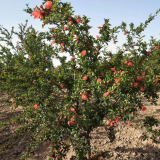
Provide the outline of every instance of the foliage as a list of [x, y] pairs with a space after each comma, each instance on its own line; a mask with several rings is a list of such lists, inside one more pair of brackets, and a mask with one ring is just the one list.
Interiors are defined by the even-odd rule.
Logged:
[[[102, 155], [102, 151], [92, 151], [90, 143], [90, 134], [93, 129], [99, 126], [105, 125], [112, 142], [114, 139], [114, 128], [120, 119], [129, 122], [133, 119], [136, 112], [146, 109], [142, 102], [142, 96], [146, 97], [149, 101], [155, 103], [158, 97], [157, 92], [160, 86], [159, 76], [160, 48], [160, 42], [152, 38], [149, 43], [145, 42], [143, 32], [150, 22], [156, 17], [160, 10], [157, 10], [156, 14], [152, 15], [143, 23], [136, 27], [132, 22], [127, 30], [127, 25], [124, 21], [120, 26], [112, 27], [108, 19], [105, 19], [103, 27], [99, 27], [99, 34], [96, 38], [89, 33], [89, 19], [85, 16], [75, 15], [70, 3], [65, 3], [58, 0], [52, 1], [44, 1], [41, 6], [34, 9], [27, 6], [26, 12], [39, 19], [43, 22], [42, 27], [49, 24], [51, 27], [48, 32], [38, 32], [31, 26], [27, 28], [27, 24], [23, 25], [19, 25], [19, 31], [15, 32], [12, 27], [11, 33], [1, 26], [0, 31], [0, 41], [6, 44], [1, 43], [0, 62], [0, 80], [1, 84], [0, 89], [8, 93], [13, 99], [12, 105], [15, 107], [21, 105], [24, 109], [21, 119], [17, 118], [17, 122], [24, 123], [22, 133], [26, 132], [33, 136], [34, 140], [28, 148], [28, 152], [24, 155], [24, 159], [44, 141], [50, 141], [52, 148], [51, 158], [60, 159], [64, 158], [71, 146], [74, 148], [77, 160], [94, 159], [93, 152]], [[126, 43], [114, 53], [105, 50], [105, 46], [110, 42], [117, 43], [117, 37], [122, 31], [126, 37]], [[52, 62], [53, 58], [57, 59], [61, 62], [60, 66], [55, 68]], [[18, 37], [18, 42], [15, 46], [12, 41], [13, 35]], [[108, 120], [107, 127], [102, 120], [106, 117]], [[72, 60], [67, 61], [66, 56], [68, 53]], [[149, 119], [143, 123], [148, 123]]]

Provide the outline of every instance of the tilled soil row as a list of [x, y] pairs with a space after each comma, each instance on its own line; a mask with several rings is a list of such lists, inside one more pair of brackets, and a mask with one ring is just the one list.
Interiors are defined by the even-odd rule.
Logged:
[[[142, 136], [144, 131], [145, 130], [140, 128], [140, 120], [147, 116], [152, 115], [160, 121], [160, 97], [156, 106], [145, 103], [147, 109], [145, 112], [141, 111], [137, 116], [133, 123], [129, 126], [125, 123], [120, 121], [115, 129], [116, 136], [115, 141], [111, 143], [107, 135], [107, 132], [104, 127], [99, 127], [93, 130], [91, 134], [91, 141], [92, 149], [98, 151], [108, 151], [108, 156], [105, 160], [160, 160], [160, 144], [156, 144], [150, 139], [142, 140]], [[27, 135], [23, 135], [25, 136], [20, 137], [4, 152], [0, 151], [0, 160], [19, 160], [19, 157], [24, 153], [26, 144], [30, 143]], [[17, 115], [21, 113], [21, 109], [19, 108], [13, 111], [9, 105], [7, 105], [8, 96], [2, 94], [0, 97], [0, 121], [4, 121], [8, 120]], [[0, 148], [8, 141], [12, 138], [12, 134], [13, 134], [17, 127], [18, 126], [8, 126], [4, 128], [0, 128]], [[48, 142], [40, 146], [38, 151], [33, 155], [26, 160], [48, 160], [49, 146]], [[70, 160], [71, 156], [75, 154], [72, 147], [66, 157], [66, 160]]]

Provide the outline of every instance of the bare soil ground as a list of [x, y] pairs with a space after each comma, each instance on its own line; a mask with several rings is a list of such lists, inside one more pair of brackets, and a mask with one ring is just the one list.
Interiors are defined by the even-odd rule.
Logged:
[[[103, 127], [99, 127], [94, 130], [91, 134], [92, 140], [91, 138], [92, 149], [97, 150], [108, 151], [109, 156], [106, 160], [160, 160], [160, 144], [156, 144], [150, 139], [143, 141], [141, 138], [143, 131], [139, 126], [141, 118], [142, 120], [146, 116], [152, 115], [160, 121], [160, 97], [157, 106], [151, 105], [148, 103], [144, 103], [147, 108], [146, 112], [141, 111], [137, 117], [131, 125], [132, 126], [128, 126], [127, 123], [121, 122], [120, 121], [116, 129], [116, 139], [112, 144], [107, 137], [107, 133]], [[19, 127], [15, 125], [9, 125], [5, 127], [0, 127], [0, 160], [19, 160], [20, 156], [23, 154], [26, 149], [26, 145], [29, 143], [30, 139], [27, 134], [21, 137], [17, 138], [15, 142], [6, 150], [4, 144], [8, 142], [12, 138], [14, 131]], [[21, 108], [14, 110], [7, 104], [8, 96], [1, 93], [0, 98], [0, 122], [4, 122], [22, 113]], [[48, 160], [49, 143], [45, 143], [39, 147], [39, 150], [29, 158], [27, 160]], [[69, 160], [72, 155], [74, 155], [72, 148], [71, 148], [65, 160]]]

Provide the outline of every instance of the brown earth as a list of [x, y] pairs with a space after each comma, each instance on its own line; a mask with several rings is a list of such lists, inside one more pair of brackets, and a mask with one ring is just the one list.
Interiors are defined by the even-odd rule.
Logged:
[[[107, 160], [160, 160], [160, 144], [156, 144], [150, 139], [143, 141], [141, 137], [144, 130], [140, 128], [140, 120], [147, 116], [152, 115], [160, 121], [160, 97], [157, 104], [158, 105], [151, 105], [148, 103], [144, 103], [147, 108], [146, 112], [141, 111], [138, 115], [136, 119], [132, 122], [131, 126], [128, 126], [127, 123], [121, 122], [120, 121], [116, 129], [116, 139], [112, 144], [107, 137], [107, 133], [103, 127], [99, 127], [94, 130], [91, 134], [92, 140], [91, 138], [92, 149], [97, 150], [108, 151], [108, 156]], [[0, 160], [19, 160], [20, 156], [23, 154], [26, 149], [26, 145], [28, 144], [30, 140], [27, 134], [17, 138], [15, 142], [5, 150], [4, 144], [8, 142], [11, 139], [14, 132], [19, 126], [13, 125], [9, 125], [5, 127], [0, 127]], [[0, 122], [4, 122], [22, 113], [22, 109], [20, 107], [14, 110], [7, 104], [8, 96], [1, 94], [0, 97]], [[38, 151], [26, 160], [47, 160], [48, 158], [49, 144], [45, 143], [40, 146]], [[74, 155], [72, 148], [71, 148], [65, 160], [69, 160], [72, 155]]]

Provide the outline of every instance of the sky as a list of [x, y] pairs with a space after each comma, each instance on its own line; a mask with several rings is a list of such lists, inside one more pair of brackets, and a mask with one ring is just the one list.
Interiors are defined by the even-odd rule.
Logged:
[[[160, 6], [160, 0], [61, 0], [64, 2], [70, 2], [72, 5], [76, 15], [86, 15], [89, 19], [90, 17], [90, 26], [91, 24], [92, 28], [90, 31], [92, 35], [96, 36], [98, 33], [98, 26], [102, 26], [104, 22], [104, 18], [110, 19], [110, 22], [112, 26], [120, 25], [123, 21], [127, 23], [128, 24], [132, 22], [136, 25], [139, 25], [140, 23], [145, 21], [151, 13], [155, 13], [158, 8], [159, 10]], [[26, 7], [26, 3], [28, 3], [30, 7], [34, 8], [36, 5], [40, 6], [42, 2], [42, 0], [10, 0], [4, 1], [6, 0], [0, 0], [1, 1], [0, 10], [0, 25], [3, 25], [5, 28], [10, 29], [13, 25], [16, 29], [18, 26], [18, 24], [23, 23], [28, 19], [30, 26], [31, 24], [39, 31], [43, 31], [40, 20], [36, 20], [31, 16], [25, 12], [23, 11]], [[160, 15], [156, 17], [156, 18], [148, 27], [145, 32], [146, 38], [144, 39], [149, 40], [150, 36], [154, 36], [155, 38], [159, 38], [160, 36]], [[112, 45], [110, 45], [111, 50], [116, 48]], [[120, 39], [121, 44], [123, 40]]]
[[[64, 2], [66, 1], [71, 3], [75, 11], [75, 14], [85, 15], [91, 19], [90, 25], [94, 27], [90, 30], [92, 35], [99, 33], [97, 27], [103, 24], [104, 22], [104, 18], [109, 18], [111, 23], [113, 26], [118, 25], [120, 25], [123, 20], [129, 24], [129, 23], [133, 22], [138, 25], [141, 22], [143, 22], [148, 18], [149, 14], [154, 13], [159, 7], [160, 9], [160, 0], [61, 0]], [[29, 24], [32, 24], [37, 30], [41, 30], [41, 24], [39, 20], [34, 20], [33, 17], [23, 11], [26, 7], [26, 3], [28, 3], [31, 7], [35, 7], [36, 5], [40, 6], [42, 0], [11, 0], [5, 1], [0, 0], [1, 1], [0, 10], [0, 25], [2, 25], [7, 28], [11, 28], [13, 26], [16, 28], [20, 23], [24, 23], [27, 18], [29, 20]], [[160, 16], [158, 16], [149, 26], [146, 32], [147, 37], [151, 36], [152, 35], [158, 38], [160, 34]]]

